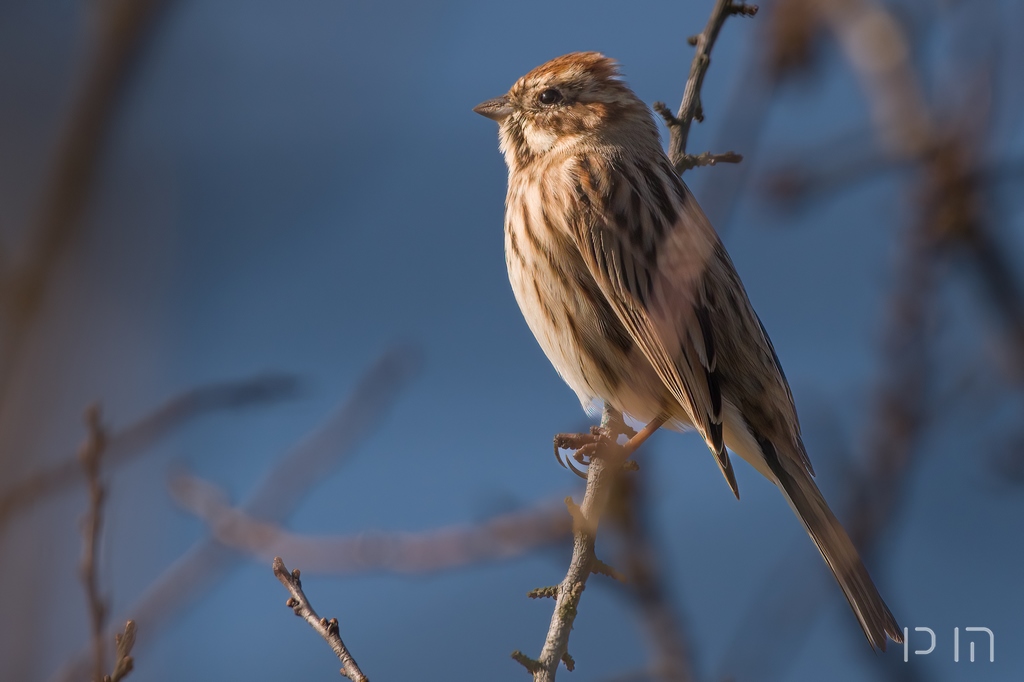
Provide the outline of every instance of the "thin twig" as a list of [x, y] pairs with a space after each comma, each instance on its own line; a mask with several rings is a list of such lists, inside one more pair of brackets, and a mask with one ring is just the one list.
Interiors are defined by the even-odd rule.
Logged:
[[480, 523], [455, 525], [416, 533], [363, 533], [347, 536], [307, 536], [289, 532], [278, 524], [260, 520], [229, 504], [226, 493], [210, 482], [192, 476], [178, 475], [171, 481], [171, 494], [179, 505], [205, 522], [214, 538], [224, 545], [265, 561], [282, 554], [305, 567], [303, 571], [335, 575], [371, 572], [422, 573], [444, 570], [481, 562], [508, 559], [571, 538], [571, 519], [567, 518], [562, 505], [545, 504], [500, 515]]
[[710, 64], [710, 57], [712, 49], [724, 22], [730, 15], [752, 16], [757, 13], [757, 6], [738, 3], [733, 0], [716, 0], [707, 24], [701, 33], [690, 38], [689, 42], [696, 48], [680, 107], [674, 116], [665, 104], [659, 102], [654, 104], [654, 109], [664, 118], [669, 129], [669, 157], [677, 172], [681, 174], [690, 168], [705, 165], [713, 165], [718, 162], [737, 163], [743, 158], [733, 152], [717, 155], [707, 153], [695, 156], [687, 156], [686, 149], [689, 133], [693, 120], [702, 121], [704, 117], [701, 100], [701, 88]]
[[295, 569], [289, 572], [281, 558], [276, 556], [273, 562], [273, 571], [278, 580], [287, 588], [291, 595], [286, 603], [296, 615], [303, 618], [329, 645], [341, 662], [343, 667], [340, 672], [354, 682], [368, 682], [341, 638], [337, 619], [320, 618], [315, 611], [302, 590], [299, 570]]
[[[531, 673], [535, 682], [553, 682], [560, 662], [565, 661], [568, 669], [572, 660], [568, 655], [568, 641], [577, 612], [578, 605], [588, 579], [598, 564], [595, 549], [596, 533], [616, 478], [622, 473], [624, 462], [629, 453], [624, 448], [606, 447], [599, 454], [592, 457], [587, 472], [587, 482], [583, 502], [577, 508], [570, 497], [565, 500], [573, 520], [574, 543], [571, 561], [565, 577], [558, 587], [555, 606], [545, 641], [538, 659], [532, 659], [517, 650], [511, 656]], [[606, 429], [622, 421], [606, 408], [601, 426]]]
[[734, 164], [742, 162], [744, 156], [731, 151], [719, 154], [714, 154], [710, 152], [706, 152], [696, 155], [685, 155], [682, 161], [681, 168], [676, 169], [681, 173], [693, 168], [700, 167], [713, 166], [719, 163], [732, 163]]
[[[396, 348], [384, 353], [362, 376], [350, 395], [326, 421], [323, 425], [273, 465], [257, 488], [240, 507], [249, 515], [272, 521], [286, 519], [312, 486], [332, 471], [377, 428], [419, 366], [418, 355], [410, 348]], [[224, 547], [212, 537], [208, 536], [198, 541], [159, 576], [140, 598], [126, 610], [147, 635], [146, 641], [152, 641], [162, 625], [200, 594], [225, 576], [239, 558], [238, 553]], [[63, 682], [77, 682], [88, 674], [89, 652], [79, 652], [51, 678]]]
[[[269, 374], [246, 379], [209, 385], [190, 390], [171, 399], [149, 414], [127, 427], [108, 435], [104, 456], [104, 465], [109, 470], [131, 460], [145, 452], [161, 439], [197, 417], [219, 410], [232, 410], [270, 403], [293, 396], [297, 390], [298, 382], [293, 376], [282, 374]], [[48, 497], [81, 484], [81, 464], [74, 456], [31, 475], [0, 495], [0, 533], [17, 516]]]
[[103, 682], [105, 668], [105, 657], [104, 630], [108, 606], [100, 591], [97, 565], [99, 560], [102, 525], [102, 514], [105, 497], [105, 490], [100, 477], [101, 461], [106, 445], [106, 435], [102, 425], [99, 407], [94, 404], [87, 409], [85, 417], [88, 433], [79, 453], [78, 457], [87, 479], [89, 491], [89, 506], [82, 523], [83, 545], [83, 554], [80, 567], [81, 577], [89, 605], [93, 659], [93, 681]]

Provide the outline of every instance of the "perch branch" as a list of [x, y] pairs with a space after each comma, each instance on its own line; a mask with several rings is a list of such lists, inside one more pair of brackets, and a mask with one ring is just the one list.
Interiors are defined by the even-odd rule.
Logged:
[[[556, 601], [546, 638], [538, 659], [531, 659], [518, 650], [511, 656], [531, 673], [535, 682], [553, 682], [560, 662], [565, 662], [570, 671], [574, 665], [568, 654], [568, 642], [580, 600], [588, 579], [599, 564], [595, 552], [596, 534], [601, 516], [606, 508], [615, 479], [622, 473], [623, 466], [631, 452], [629, 446], [606, 445], [591, 457], [587, 473], [587, 482], [583, 500], [578, 508], [569, 497], [565, 501], [573, 520], [573, 552], [568, 571], [557, 589]], [[602, 422], [602, 428], [609, 429], [622, 422], [620, 418], [606, 408]], [[614, 439], [620, 432], [616, 429], [611, 432]]]
[[302, 589], [299, 569], [289, 572], [281, 558], [276, 556], [273, 562], [273, 571], [278, 580], [287, 588], [291, 595], [286, 603], [297, 616], [301, 617], [326, 641], [342, 663], [341, 673], [354, 682], [368, 682], [341, 638], [337, 619], [319, 618]]

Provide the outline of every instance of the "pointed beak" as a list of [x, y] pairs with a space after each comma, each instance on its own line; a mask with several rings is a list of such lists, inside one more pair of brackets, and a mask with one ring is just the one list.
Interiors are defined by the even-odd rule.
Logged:
[[473, 111], [481, 115], [496, 121], [500, 122], [512, 112], [512, 108], [507, 95], [496, 98], [485, 101], [474, 107]]

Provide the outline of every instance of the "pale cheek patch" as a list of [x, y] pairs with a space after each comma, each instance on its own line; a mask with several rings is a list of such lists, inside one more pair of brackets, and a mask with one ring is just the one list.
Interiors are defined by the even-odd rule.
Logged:
[[544, 153], [550, 149], [555, 144], [559, 136], [550, 130], [546, 130], [531, 123], [525, 126], [523, 130], [525, 140], [532, 151], [536, 154]]

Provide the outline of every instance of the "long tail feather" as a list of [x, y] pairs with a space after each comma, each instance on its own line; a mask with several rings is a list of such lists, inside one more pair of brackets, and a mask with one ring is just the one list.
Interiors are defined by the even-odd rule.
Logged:
[[796, 458], [780, 457], [771, 441], [758, 439], [766, 461], [790, 505], [815, 543], [844, 593], [872, 647], [885, 650], [887, 636], [895, 642], [902, 643], [903, 639], [901, 629], [879, 593], [850, 538], [831, 510], [811, 476]]

